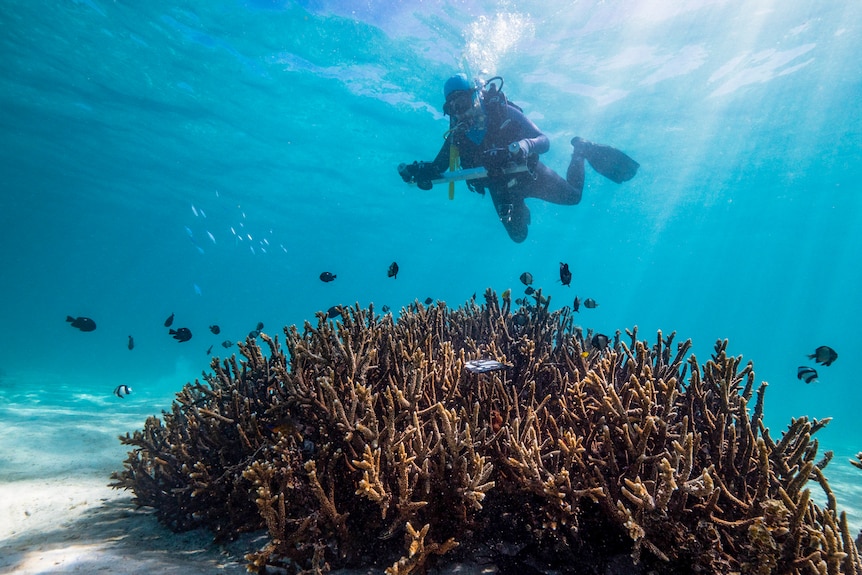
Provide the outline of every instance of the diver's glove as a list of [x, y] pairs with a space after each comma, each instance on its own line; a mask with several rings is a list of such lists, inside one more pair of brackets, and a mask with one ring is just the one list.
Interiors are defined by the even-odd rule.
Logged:
[[415, 161], [411, 164], [399, 164], [398, 168], [398, 172], [405, 183], [416, 183], [417, 187], [423, 190], [429, 190], [433, 187], [432, 180], [442, 177], [439, 171], [432, 163]]
[[505, 148], [493, 148], [483, 152], [481, 162], [482, 165], [487, 171], [489, 179], [503, 175], [503, 169], [511, 162], [509, 151]]

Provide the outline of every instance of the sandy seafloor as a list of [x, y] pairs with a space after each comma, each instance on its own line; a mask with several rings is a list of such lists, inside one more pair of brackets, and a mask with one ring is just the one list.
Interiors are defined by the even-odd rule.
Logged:
[[[58, 392], [48, 405], [44, 394], [33, 390], [18, 391], [6, 384], [0, 391], [0, 532], [0, 574], [97, 573], [224, 574], [247, 573], [243, 553], [261, 548], [267, 542], [263, 533], [248, 535], [226, 546], [215, 545], [209, 532], [202, 530], [176, 534], [159, 524], [150, 510], [134, 508], [130, 493], [108, 488], [110, 473], [120, 469], [127, 450], [117, 439], [118, 434], [141, 428], [147, 415], [161, 412], [150, 407], [154, 399], [133, 395], [123, 400], [112, 397]], [[837, 455], [826, 471], [842, 509], [847, 510], [855, 534], [862, 525], [862, 473], [846, 463], [850, 452]], [[493, 565], [453, 564], [442, 567], [437, 573], [468, 573], [495, 572]]]

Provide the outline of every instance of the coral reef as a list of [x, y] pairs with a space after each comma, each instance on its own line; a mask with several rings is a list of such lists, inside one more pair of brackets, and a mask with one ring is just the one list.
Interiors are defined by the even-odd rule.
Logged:
[[[175, 530], [205, 526], [221, 539], [265, 527], [271, 539], [265, 548], [247, 555], [252, 572], [322, 572], [342, 566], [381, 565], [392, 575], [424, 572], [439, 558], [473, 557], [487, 549], [507, 550], [503, 559], [567, 573], [604, 573], [623, 554], [643, 573], [862, 574], [859, 554], [823, 472], [829, 455], [818, 460], [815, 433], [828, 422], [797, 418], [775, 439], [763, 423], [765, 383], [756, 386], [752, 364], [727, 354], [727, 341], [717, 341], [712, 358], [701, 364], [691, 353], [691, 344], [660, 333], [652, 343], [638, 339], [636, 329], [615, 335], [611, 346], [593, 346], [593, 334], [575, 326], [569, 308], [551, 313], [541, 292], [514, 312], [507, 294], [501, 300], [489, 289], [481, 306], [473, 299], [459, 309], [413, 304], [396, 319], [367, 309], [344, 307], [336, 322], [318, 313], [317, 324], [286, 328], [284, 345], [262, 333], [263, 350], [251, 339], [239, 347], [244, 359], [213, 360], [211, 372], [181, 390], [169, 413], [148, 419], [143, 430], [119, 439], [133, 448], [111, 486], [133, 490], [138, 505], [154, 507], [160, 520]], [[464, 368], [467, 361], [479, 358], [498, 360], [510, 368], [475, 375]], [[826, 492], [825, 509], [812, 502], [809, 484]]]
[[[862, 469], [862, 452], [858, 452], [856, 456], [856, 460], [850, 460], [850, 463], [857, 468]], [[862, 554], [862, 531], [861, 529], [856, 541], [856, 546], [858, 551]]]

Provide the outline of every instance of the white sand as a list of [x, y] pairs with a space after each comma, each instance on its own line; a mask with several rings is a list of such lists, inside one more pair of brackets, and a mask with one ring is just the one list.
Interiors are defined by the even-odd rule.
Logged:
[[[119, 434], [141, 428], [147, 415], [160, 412], [153, 398], [140, 397], [127, 402], [111, 397], [109, 389], [104, 396], [58, 393], [49, 398], [61, 405], [44, 403], [45, 394], [33, 394], [24, 385], [16, 390], [7, 386], [0, 391], [0, 557], [0, 574], [102, 573], [107, 574], [175, 574], [247, 573], [240, 547], [234, 556], [212, 543], [212, 534], [202, 530], [176, 535], [159, 524], [149, 510], [135, 510], [130, 493], [108, 488], [111, 472], [121, 470], [127, 449], [116, 439]], [[245, 541], [245, 549], [254, 550], [265, 543]]]
[[233, 556], [213, 544], [211, 534], [201, 530], [183, 534], [174, 534], [160, 525], [148, 511], [135, 511], [129, 494], [108, 488], [105, 476], [66, 476], [47, 479], [31, 479], [0, 484], [0, 573], [31, 574], [66, 573], [120, 573], [131, 574], [174, 573], [188, 575], [215, 573], [247, 573], [241, 556]]

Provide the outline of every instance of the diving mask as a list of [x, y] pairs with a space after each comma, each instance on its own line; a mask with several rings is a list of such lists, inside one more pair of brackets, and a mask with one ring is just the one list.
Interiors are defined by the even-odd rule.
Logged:
[[463, 115], [478, 105], [478, 95], [476, 90], [457, 90], [449, 94], [443, 107], [444, 114], [451, 116], [459, 116]]

